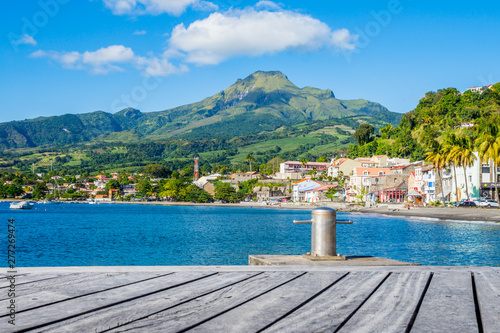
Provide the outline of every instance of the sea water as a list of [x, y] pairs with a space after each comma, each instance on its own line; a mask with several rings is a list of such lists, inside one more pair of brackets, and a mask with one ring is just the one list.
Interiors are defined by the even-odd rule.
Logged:
[[[192, 206], [173, 206], [122, 204], [104, 204], [94, 205], [71, 203], [52, 205], [36, 204], [32, 210], [10, 210], [8, 202], [0, 204], [0, 216], [4, 231], [0, 237], [0, 248], [8, 249], [8, 219], [15, 219], [16, 253], [16, 267], [62, 266], [201, 265], [246, 265], [250, 254], [304, 254], [310, 250], [310, 224], [293, 225], [293, 220], [310, 219], [311, 212], [307, 210]], [[490, 224], [446, 222], [434, 220], [414, 219], [365, 214], [340, 213], [337, 218], [354, 220], [354, 225], [337, 225], [337, 251], [343, 255], [374, 256], [429, 265], [453, 265], [500, 266], [500, 226]], [[5, 259], [0, 267], [7, 267], [7, 253]]]

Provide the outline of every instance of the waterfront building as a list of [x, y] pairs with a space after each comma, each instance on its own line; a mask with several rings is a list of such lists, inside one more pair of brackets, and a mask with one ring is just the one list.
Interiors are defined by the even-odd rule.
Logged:
[[305, 193], [308, 191], [313, 190], [322, 186], [323, 185], [309, 178], [307, 178], [294, 183], [293, 182], [292, 193], [292, 200], [296, 202], [303, 201], [305, 200]]
[[340, 175], [348, 176], [352, 174], [355, 167], [362, 167], [361, 162], [357, 161], [347, 158], [340, 158], [336, 160], [332, 160], [328, 168], [328, 172], [327, 175], [336, 178]]

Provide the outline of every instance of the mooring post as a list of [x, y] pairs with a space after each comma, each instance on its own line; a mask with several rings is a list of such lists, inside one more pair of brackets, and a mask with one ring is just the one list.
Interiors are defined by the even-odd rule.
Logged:
[[295, 224], [312, 223], [311, 234], [311, 257], [333, 257], [337, 256], [336, 249], [336, 224], [352, 224], [352, 221], [336, 221], [336, 212], [334, 209], [322, 207], [312, 210], [312, 219], [304, 221], [294, 221]]

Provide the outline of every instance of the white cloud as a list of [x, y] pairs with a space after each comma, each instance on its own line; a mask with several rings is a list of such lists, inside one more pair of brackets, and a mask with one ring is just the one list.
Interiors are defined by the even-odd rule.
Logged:
[[351, 34], [349, 30], [345, 29], [338, 29], [340, 30], [335, 30], [332, 34], [332, 43], [337, 46], [341, 49], [346, 50], [352, 50], [356, 48], [355, 42], [358, 40], [359, 36], [354, 34]]
[[212, 13], [208, 18], [196, 21], [187, 27], [181, 24], [174, 28], [169, 41], [170, 49], [185, 53], [185, 61], [199, 65], [217, 64], [229, 58], [239, 56], [258, 56], [266, 54], [272, 54], [288, 50], [302, 50], [309, 51], [331, 46], [343, 49], [353, 49], [356, 37], [350, 34], [347, 29], [332, 31], [328, 25], [310, 16], [288, 11], [258, 11], [251, 8], [243, 10], [230, 10], [224, 13]]
[[103, 0], [106, 7], [112, 10], [113, 14], [118, 15], [159, 15], [165, 13], [176, 16], [178, 16], [185, 12], [188, 7], [190, 7], [196, 10], [206, 10], [210, 11], [217, 10], [218, 6], [210, 2], [201, 0]]
[[133, 35], [146, 35], [147, 33], [147, 31], [145, 30], [137, 30], [135, 31], [134, 31]]
[[85, 69], [90, 71], [94, 74], [106, 74], [113, 71], [123, 71], [124, 69], [116, 65], [117, 64], [134, 62], [135, 57], [133, 51], [129, 48], [119, 45], [113, 45], [92, 52], [88, 51], [81, 53], [74, 51], [69, 52], [45, 51], [40, 50], [33, 53], [29, 56], [36, 58], [46, 57], [60, 63], [65, 69]]
[[36, 46], [37, 44], [36, 40], [33, 37], [26, 34], [22, 34], [19, 39], [12, 42], [16, 45], [26, 44], [27, 45], [32, 45]]
[[261, 8], [275, 10], [280, 10], [282, 9], [281, 6], [272, 1], [265, 0], [261, 0], [254, 6], [257, 8]]
[[124, 67], [119, 67], [126, 64], [132, 65], [141, 71], [141, 74], [145, 76], [166, 76], [187, 71], [185, 64], [178, 67], [168, 61], [165, 57], [159, 58], [153, 56], [149, 58], [135, 55], [131, 48], [120, 45], [113, 45], [94, 51], [86, 51], [82, 53], [74, 51], [68, 52], [45, 51], [41, 50], [32, 53], [29, 57], [36, 58], [48, 58], [61, 64], [64, 69], [87, 70], [94, 74], [107, 74], [114, 71], [124, 71]]
[[148, 58], [142, 57], [138, 57], [134, 60], [138, 68], [142, 69], [142, 75], [147, 76], [167, 76], [172, 74], [176, 74], [188, 71], [187, 66], [183, 65], [178, 67], [169, 62], [166, 58], [160, 58], [156, 57]]

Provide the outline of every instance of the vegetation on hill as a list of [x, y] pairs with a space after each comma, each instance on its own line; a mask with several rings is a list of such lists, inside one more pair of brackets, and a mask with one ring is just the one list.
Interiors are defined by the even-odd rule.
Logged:
[[443, 144], [450, 136], [467, 137], [473, 142], [483, 133], [487, 124], [500, 122], [500, 82], [490, 89], [486, 89], [482, 93], [468, 91], [462, 94], [457, 89], [451, 88], [439, 90], [435, 92], [428, 92], [425, 97], [421, 99], [416, 109], [404, 115], [398, 127], [388, 126], [380, 129], [379, 134], [376, 138], [372, 138], [370, 142], [349, 146], [349, 157], [368, 156], [375, 154], [387, 154], [393, 156], [406, 157], [415, 160], [424, 160], [426, 152], [434, 147], [435, 143]]
[[95, 139], [106, 141], [134, 142], [164, 140], [171, 138], [189, 140], [212, 139], [218, 137], [233, 137], [275, 131], [283, 126], [291, 126], [302, 123], [329, 120], [340, 120], [346, 117], [366, 117], [368, 122], [383, 122], [395, 125], [399, 122], [401, 115], [389, 111], [379, 104], [363, 100], [345, 101], [336, 99], [332, 91], [308, 87], [300, 89], [287, 79], [285, 75], [279, 72], [256, 72], [243, 80], [239, 80], [230, 87], [213, 96], [196, 103], [158, 112], [142, 113], [139, 110], [128, 108], [114, 114], [98, 111], [84, 114], [49, 117], [41, 117], [29, 120], [9, 122], [0, 124], [0, 149], [50, 147], [87, 143]]

